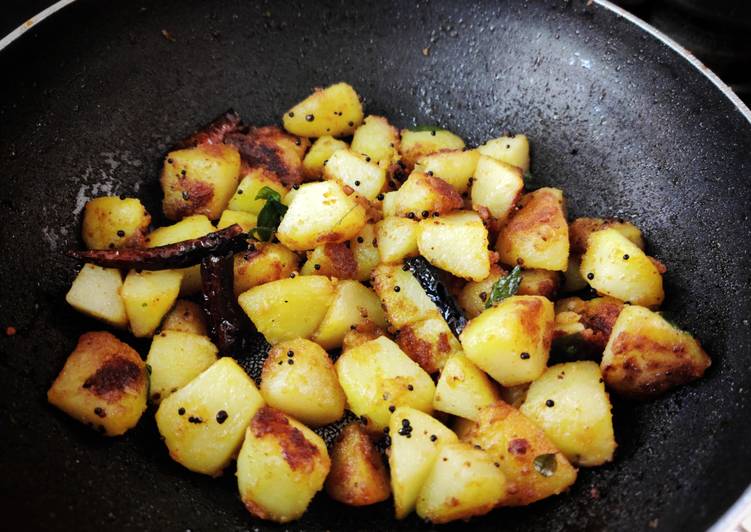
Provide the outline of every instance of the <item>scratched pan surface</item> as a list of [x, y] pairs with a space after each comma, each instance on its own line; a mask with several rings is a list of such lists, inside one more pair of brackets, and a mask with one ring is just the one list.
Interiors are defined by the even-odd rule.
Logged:
[[[169, 460], [149, 412], [136, 429], [119, 439], [104, 439], [46, 405], [45, 392], [81, 332], [101, 327], [66, 308], [63, 298], [76, 268], [60, 252], [78, 244], [79, 211], [86, 199], [99, 194], [133, 194], [143, 198], [152, 214], [159, 211], [158, 168], [166, 146], [232, 105], [250, 123], [276, 123], [284, 109], [318, 85], [347, 79], [363, 95], [368, 112], [384, 114], [400, 125], [441, 124], [474, 143], [508, 130], [527, 132], [533, 140], [533, 173], [544, 183], [562, 187], [568, 195], [570, 215], [610, 215], [632, 219], [647, 232], [651, 253], [669, 265], [666, 307], [678, 323], [695, 332], [713, 356], [713, 366], [704, 379], [645, 405], [615, 401], [618, 450], [614, 464], [582, 472], [570, 493], [521, 509], [499, 511], [456, 528], [526, 530], [573, 530], [704, 529], [727, 509], [751, 480], [751, 413], [749, 256], [751, 188], [751, 125], [727, 97], [692, 65], [654, 37], [602, 6], [554, 1], [481, 2], [470, 7], [458, 2], [357, 3], [274, 2], [79, 1], [47, 20], [0, 54], [0, 247], [0, 326], [15, 325], [18, 334], [0, 338], [0, 501], [4, 523], [15, 529], [76, 530], [156, 530], [277, 529], [250, 518], [239, 502], [231, 470], [219, 481], [191, 474]], [[364, 509], [346, 509], [319, 496], [301, 521], [288, 527], [310, 530], [427, 529], [416, 517], [395, 524], [388, 503]]]

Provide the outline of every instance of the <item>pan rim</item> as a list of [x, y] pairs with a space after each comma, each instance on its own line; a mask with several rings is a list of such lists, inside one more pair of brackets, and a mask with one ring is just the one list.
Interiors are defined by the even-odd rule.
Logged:
[[[738, 96], [734, 91], [700, 60], [686, 48], [650, 24], [608, 0], [589, 0], [595, 5], [609, 11], [635, 25], [665, 45], [682, 58], [709, 80], [732, 104], [751, 125], [751, 110]], [[47, 8], [30, 17], [14, 29], [0, 38], [0, 53], [42, 22], [75, 2], [77, 0], [58, 0]], [[744, 516], [744, 512], [751, 508], [751, 485], [749, 485], [732, 505], [726, 509], [709, 530], [711, 532], [718, 532], [732, 528]]]

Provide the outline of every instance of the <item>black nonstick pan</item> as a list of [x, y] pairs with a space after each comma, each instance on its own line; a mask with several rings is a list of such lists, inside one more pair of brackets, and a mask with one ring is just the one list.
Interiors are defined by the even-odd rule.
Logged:
[[[231, 106], [250, 124], [277, 123], [283, 111], [315, 87], [346, 79], [363, 95], [367, 112], [387, 115], [399, 125], [439, 124], [476, 143], [507, 130], [525, 132], [532, 138], [534, 178], [567, 191], [570, 216], [603, 215], [630, 218], [646, 231], [651, 253], [668, 265], [666, 309], [678, 324], [696, 333], [714, 360], [705, 378], [648, 403], [615, 401], [617, 454], [614, 464], [582, 472], [571, 492], [525, 508], [499, 510], [473, 522], [445, 527], [484, 530], [702, 530], [713, 524], [751, 483], [751, 114], [720, 83], [680, 51], [604, 3], [556, 0], [485, 2], [418, 1], [306, 2], [79, 0], [38, 25], [0, 52], [0, 326], [16, 328], [16, 335], [0, 334], [0, 500], [4, 530], [208, 530], [282, 529], [251, 518], [240, 503], [231, 469], [218, 481], [189, 473], [170, 460], [149, 414], [125, 437], [106, 440], [47, 405], [44, 394], [82, 332], [102, 327], [67, 308], [63, 298], [76, 268], [61, 252], [79, 245], [79, 212], [86, 199], [101, 194], [139, 195], [153, 214], [161, 211], [157, 178], [162, 154], [175, 141]], [[353, 510], [318, 496], [302, 520], [286, 528], [312, 530], [428, 529], [416, 516], [397, 524], [389, 504]]]

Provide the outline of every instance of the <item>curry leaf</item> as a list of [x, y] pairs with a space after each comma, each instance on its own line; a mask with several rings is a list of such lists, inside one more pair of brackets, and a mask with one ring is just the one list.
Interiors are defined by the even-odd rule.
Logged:
[[556, 454], [542, 454], [535, 457], [533, 464], [536, 471], [544, 477], [550, 477], [556, 472], [557, 466]]
[[280, 222], [287, 210], [287, 207], [281, 203], [281, 195], [276, 191], [268, 187], [263, 186], [256, 195], [255, 199], [265, 199], [266, 203], [258, 214], [257, 221], [257, 226], [251, 230], [251, 234], [260, 240], [265, 241], [270, 241]]
[[409, 129], [410, 131], [415, 132], [432, 132], [445, 131], [445, 129], [438, 126], [432, 125], [420, 125]]
[[507, 276], [501, 278], [493, 284], [491, 291], [485, 302], [485, 308], [490, 308], [504, 299], [514, 295], [518, 291], [521, 280], [521, 269], [517, 264]]

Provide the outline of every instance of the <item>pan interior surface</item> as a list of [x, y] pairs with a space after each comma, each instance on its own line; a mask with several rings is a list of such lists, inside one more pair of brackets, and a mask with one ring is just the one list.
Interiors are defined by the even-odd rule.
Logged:
[[[171, 144], [231, 106], [252, 124], [278, 123], [282, 112], [317, 86], [347, 80], [363, 96], [366, 113], [386, 115], [400, 127], [433, 123], [453, 130], [474, 145], [508, 130], [527, 133], [533, 143], [532, 172], [541, 183], [565, 190], [570, 216], [615, 216], [632, 220], [646, 232], [650, 254], [667, 264], [665, 308], [679, 325], [696, 334], [714, 361], [705, 378], [646, 404], [613, 400], [618, 448], [614, 464], [581, 472], [571, 492], [524, 508], [499, 510], [456, 528], [526, 530], [705, 530], [731, 505], [751, 480], [751, 371], [750, 282], [751, 124], [709, 80], [667, 46], [609, 10], [583, 1], [431, 2], [321, 2], [142, 2], [80, 0], [36, 27], [0, 54], [4, 83], [0, 84], [0, 246], [0, 325], [16, 327], [17, 334], [0, 338], [0, 426], [4, 427], [1, 486], [4, 515], [30, 529], [277, 529], [250, 517], [239, 500], [231, 467], [219, 481], [191, 474], [170, 460], [149, 412], [124, 438], [105, 439], [48, 406], [44, 394], [83, 331], [103, 328], [67, 307], [63, 299], [76, 268], [61, 252], [79, 244], [79, 214], [87, 198], [107, 194], [138, 195], [153, 215], [161, 211], [158, 175], [162, 156]], [[403, 529], [428, 528], [415, 517], [396, 523], [389, 503], [358, 509], [337, 505], [320, 494], [295, 528], [311, 530]], [[149, 345], [135, 345], [144, 355]]]

